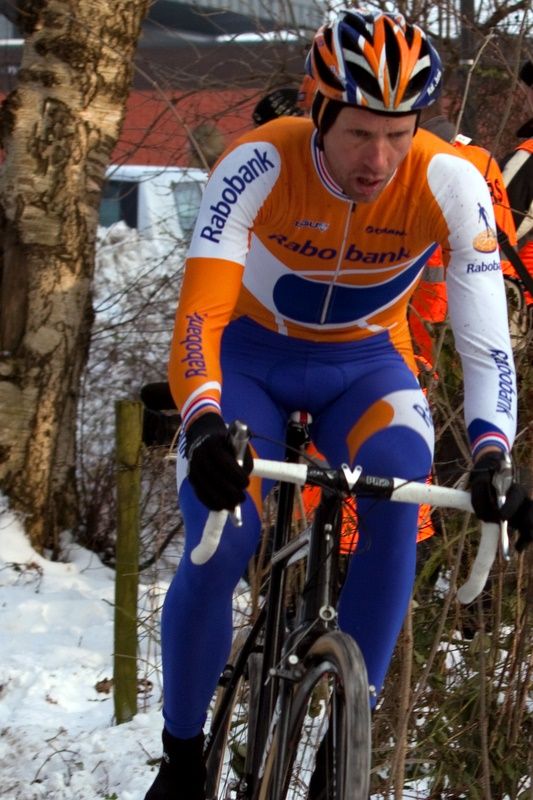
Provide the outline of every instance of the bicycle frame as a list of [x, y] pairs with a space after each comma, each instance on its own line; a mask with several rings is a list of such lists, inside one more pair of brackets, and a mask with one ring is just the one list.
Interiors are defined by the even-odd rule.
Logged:
[[[265, 704], [265, 708], [269, 713], [269, 719], [277, 721], [280, 752], [284, 753], [291, 747], [289, 723], [291, 719], [294, 698], [293, 687], [303, 676], [301, 664], [312, 643], [318, 641], [323, 634], [332, 629], [338, 629], [336, 605], [338, 590], [338, 562], [342, 516], [342, 498], [339, 494], [325, 490], [315, 513], [307, 543], [308, 547], [305, 583], [298, 600], [298, 613], [293, 630], [286, 634], [279, 650], [279, 658], [270, 669], [269, 677], [275, 691], [270, 695], [271, 705]], [[284, 572], [291, 557], [292, 549], [289, 543], [276, 554]], [[253, 776], [261, 776], [262, 760], [265, 741], [256, 752], [257, 763], [254, 767]], [[280, 796], [282, 773], [278, 769], [275, 773], [274, 796]]]
[[[272, 671], [280, 661], [283, 642], [282, 632], [284, 628], [282, 624], [285, 568], [290, 552], [283, 553], [284, 546], [288, 543], [291, 529], [295, 490], [295, 484], [281, 483], [279, 489], [276, 518], [275, 522], [268, 597], [266, 604], [266, 615], [264, 635], [261, 685], [263, 689], [260, 696], [258, 714], [259, 718], [271, 718], [277, 697], [278, 683]], [[300, 451], [308, 437], [307, 426], [303, 423], [292, 422], [288, 427], [285, 454], [285, 458], [288, 463], [295, 463], [299, 460]], [[254, 746], [255, 762], [252, 766], [252, 774], [257, 776], [260, 766], [259, 761], [266, 742], [258, 738]]]

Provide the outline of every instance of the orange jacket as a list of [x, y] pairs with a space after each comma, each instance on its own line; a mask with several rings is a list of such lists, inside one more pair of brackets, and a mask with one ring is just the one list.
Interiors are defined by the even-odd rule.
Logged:
[[518, 145], [515, 149], [522, 149], [527, 151], [531, 153], [533, 153], [533, 138], [532, 138], [525, 140]]
[[[529, 240], [520, 250], [519, 255], [528, 271], [533, 278], [533, 240]], [[524, 150], [533, 154], [533, 137], [520, 143], [515, 149], [518, 150]], [[533, 305], [533, 297], [527, 290], [525, 293], [525, 298], [528, 305]]]

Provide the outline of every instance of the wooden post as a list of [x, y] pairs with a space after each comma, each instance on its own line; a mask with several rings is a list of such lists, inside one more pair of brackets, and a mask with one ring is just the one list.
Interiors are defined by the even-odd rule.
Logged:
[[141, 478], [142, 418], [143, 408], [140, 402], [123, 400], [117, 402], [115, 409], [116, 414], [117, 522], [115, 602], [114, 647], [114, 704], [116, 723], [120, 724], [131, 720], [137, 711], [137, 611], [138, 589], [140, 492]]

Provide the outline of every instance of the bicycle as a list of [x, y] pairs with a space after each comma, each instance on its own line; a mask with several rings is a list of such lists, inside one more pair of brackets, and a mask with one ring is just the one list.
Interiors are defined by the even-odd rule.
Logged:
[[[363, 474], [361, 467], [334, 469], [301, 462], [300, 454], [307, 437], [308, 415], [293, 414], [287, 430], [285, 462], [255, 459], [253, 474], [280, 482], [273, 538], [270, 574], [263, 604], [254, 623], [239, 633], [235, 640], [230, 660], [221, 677], [206, 741], [207, 800], [298, 800], [309, 797], [327, 800], [368, 800], [371, 744], [370, 727], [370, 693], [363, 656], [352, 638], [338, 629], [335, 608], [339, 588], [338, 563], [343, 498], [356, 494], [385, 499], [473, 511], [468, 491]], [[470, 603], [482, 589], [491, 567], [500, 537], [505, 544], [506, 531], [498, 525], [483, 523], [480, 547], [468, 580], [457, 593], [461, 602]], [[291, 523], [296, 485], [320, 486], [323, 494], [311, 526], [295, 538], [291, 538]], [[216, 548], [229, 512], [210, 513], [200, 544], [191, 555], [197, 564], [207, 560]], [[289, 567], [304, 556], [307, 560], [305, 586], [299, 597], [296, 616], [289, 619], [285, 612], [285, 593]], [[238, 457], [247, 441], [248, 429], [239, 422], [230, 426]], [[309, 795], [311, 775], [316, 770], [325, 786], [324, 793]]]

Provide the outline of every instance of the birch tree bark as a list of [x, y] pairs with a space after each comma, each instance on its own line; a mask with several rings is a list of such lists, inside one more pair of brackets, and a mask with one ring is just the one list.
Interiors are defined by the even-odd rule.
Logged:
[[[80, 378], [86, 362], [92, 318], [91, 288], [94, 266], [94, 246], [100, 196], [105, 172], [120, 130], [133, 70], [133, 56], [150, 0], [20, 0], [17, 9], [26, 40], [17, 87], [4, 101], [0, 115], [0, 131], [6, 156], [0, 175], [0, 484], [14, 508], [22, 512], [33, 545], [40, 551], [47, 547], [57, 552], [59, 532], [77, 526], [78, 516], [75, 469], [76, 411]], [[114, 398], [109, 398], [109, 409], [113, 414]]]

